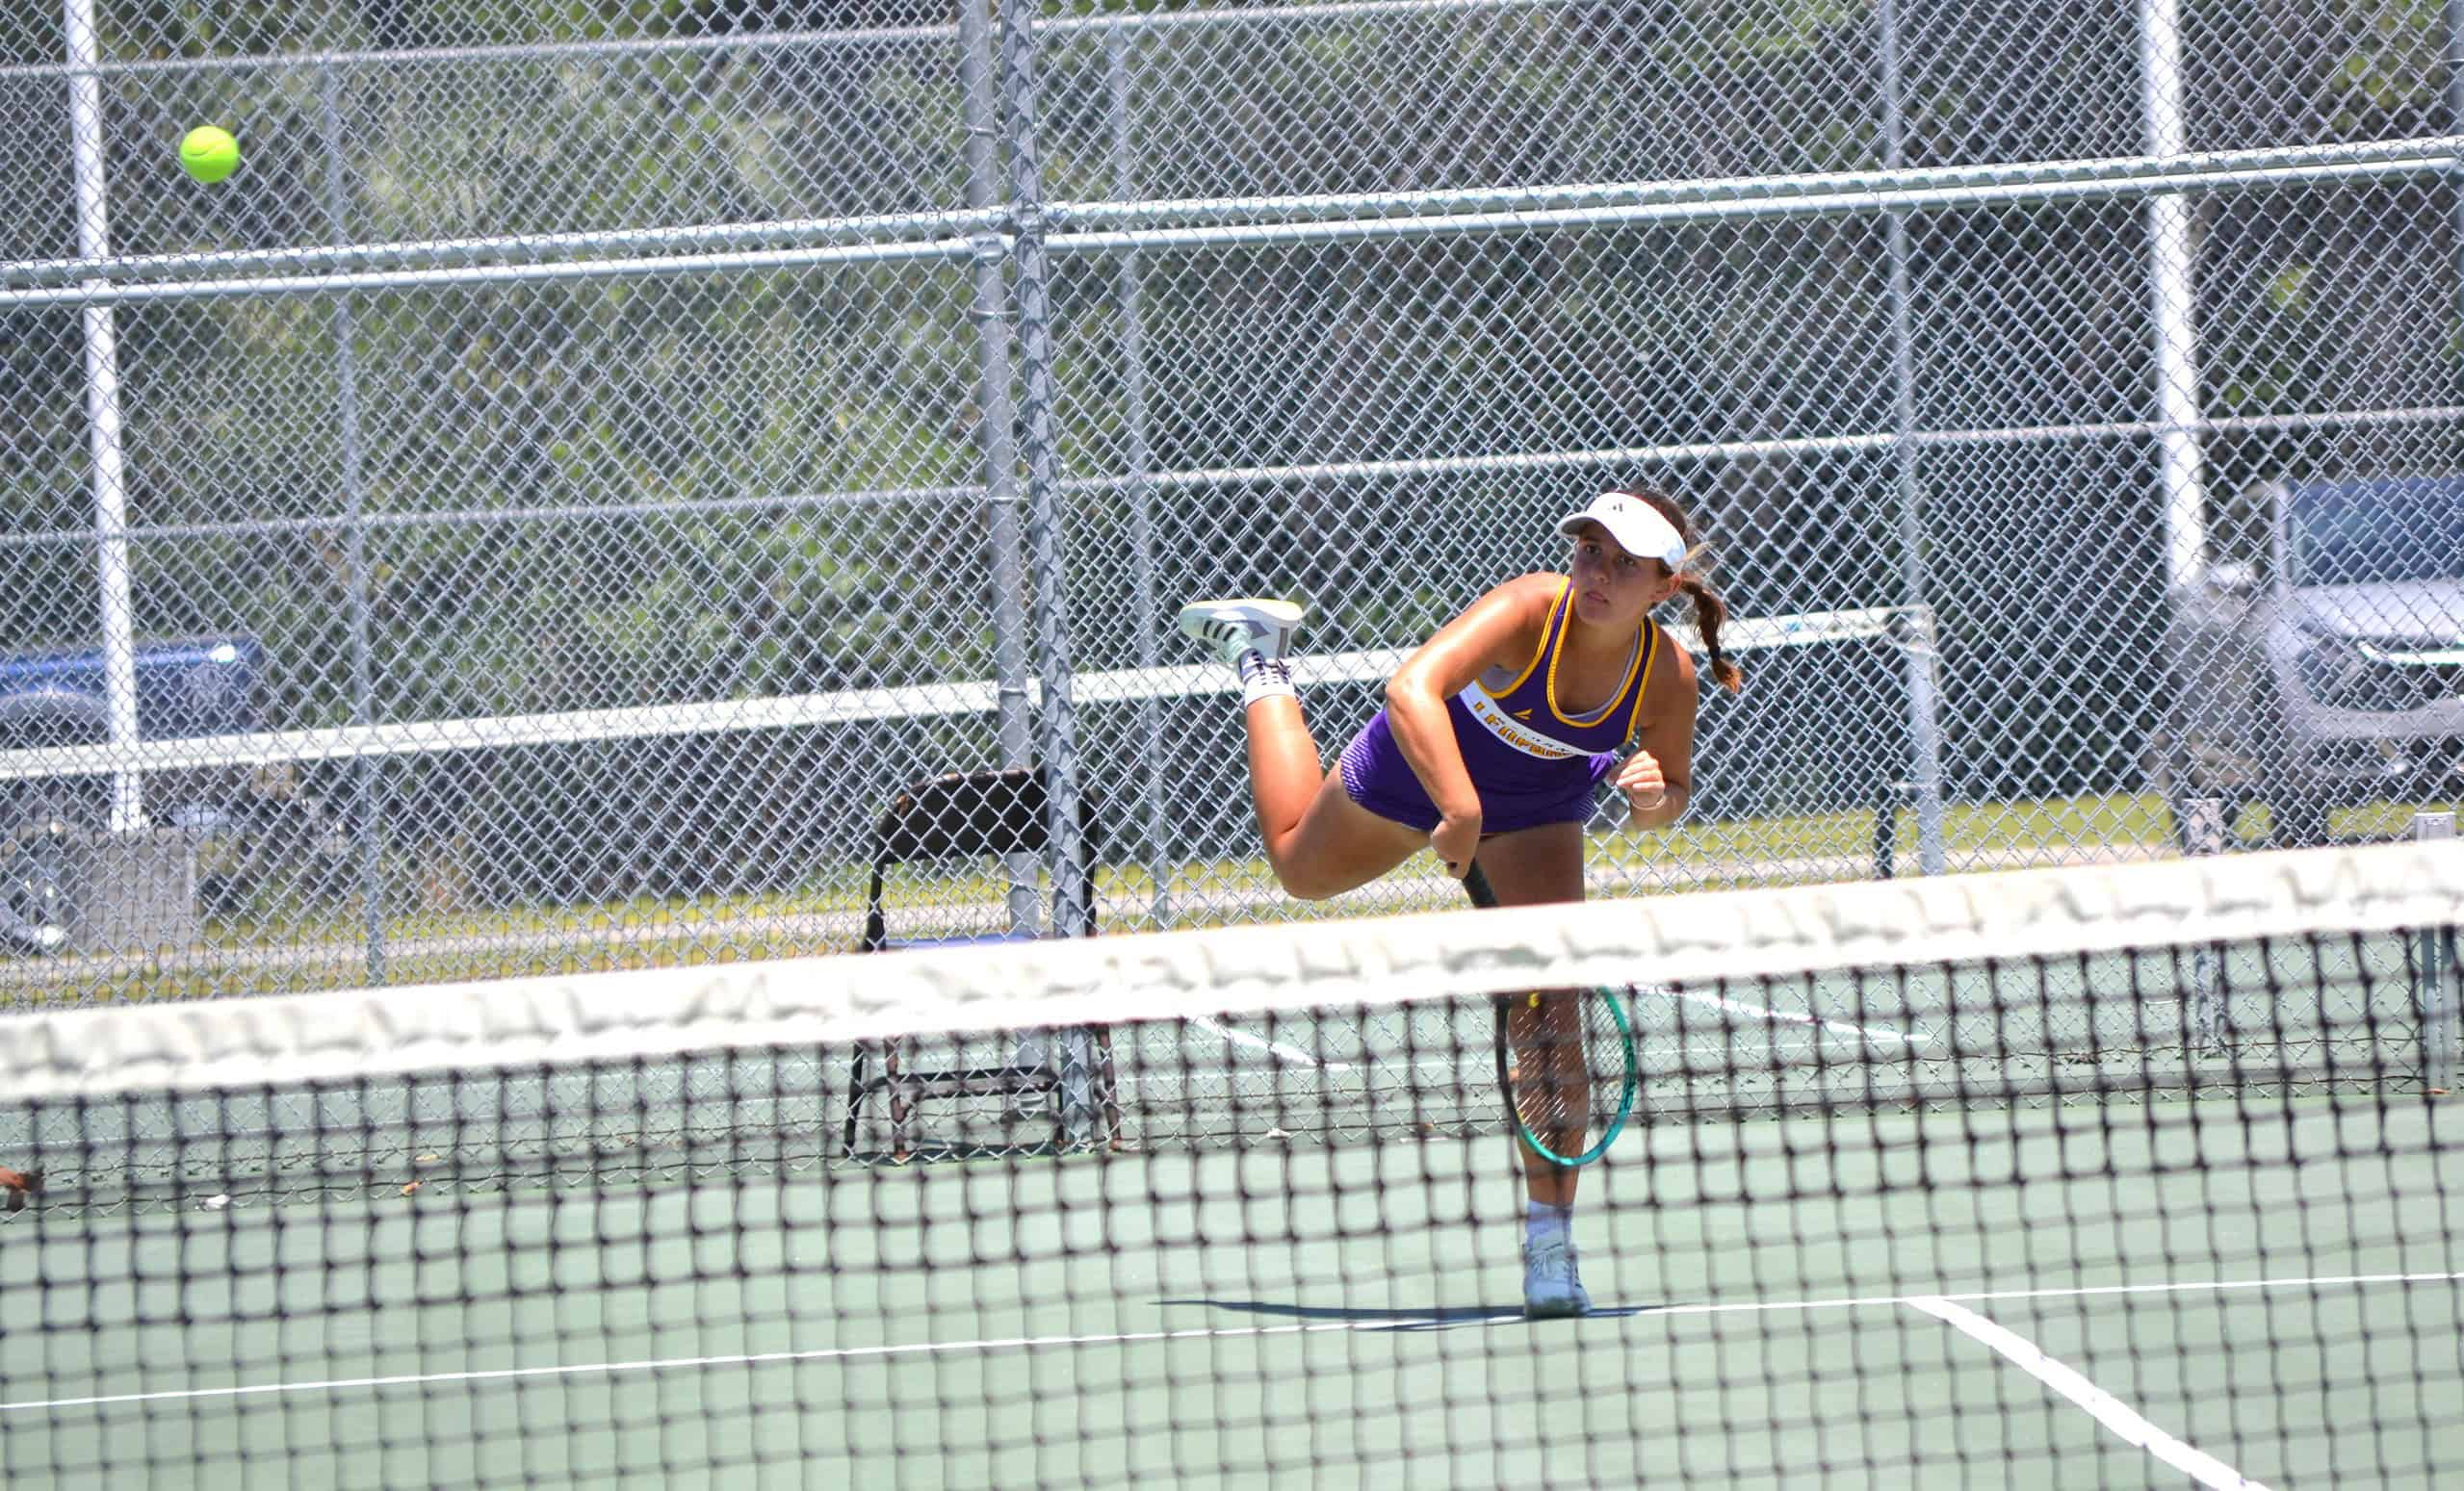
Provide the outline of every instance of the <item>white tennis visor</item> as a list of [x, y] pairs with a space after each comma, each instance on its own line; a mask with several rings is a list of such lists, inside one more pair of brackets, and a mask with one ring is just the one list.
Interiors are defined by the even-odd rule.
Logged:
[[1604, 492], [1596, 496], [1586, 509], [1564, 517], [1558, 528], [1563, 535], [1574, 536], [1585, 522], [1597, 523], [1629, 553], [1660, 559], [1673, 573], [1681, 568], [1686, 555], [1686, 545], [1678, 529], [1649, 504], [1625, 493]]

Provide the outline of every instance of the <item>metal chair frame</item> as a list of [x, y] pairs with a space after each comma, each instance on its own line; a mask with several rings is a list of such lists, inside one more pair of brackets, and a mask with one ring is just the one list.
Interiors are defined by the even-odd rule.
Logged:
[[[857, 1149], [866, 1104], [877, 1096], [887, 1104], [890, 1123], [889, 1160], [902, 1162], [938, 1153], [919, 1150], [914, 1141], [915, 1106], [925, 1100], [975, 1096], [1050, 1099], [1053, 1107], [1052, 1151], [1094, 1145], [1119, 1130], [1108, 1030], [1090, 1027], [1073, 1071], [1074, 1038], [1057, 1039], [1047, 1060], [909, 1070], [906, 1041], [895, 1040], [860, 1045], [855, 1053], [843, 1135], [844, 1151], [850, 1158], [872, 1158]], [[994, 945], [1019, 940], [1006, 933], [904, 941], [890, 938], [883, 901], [888, 871], [906, 863], [1043, 852], [1049, 844], [1048, 796], [1041, 769], [1014, 768], [945, 775], [909, 785], [876, 824], [862, 949], [869, 953], [925, 946]], [[1080, 922], [1091, 936], [1096, 925], [1091, 867], [1095, 856], [1094, 803], [1081, 799], [1081, 842], [1086, 848], [1091, 870], [1081, 887]], [[1089, 1120], [1075, 1134], [1068, 1090], [1074, 1077], [1083, 1077]]]

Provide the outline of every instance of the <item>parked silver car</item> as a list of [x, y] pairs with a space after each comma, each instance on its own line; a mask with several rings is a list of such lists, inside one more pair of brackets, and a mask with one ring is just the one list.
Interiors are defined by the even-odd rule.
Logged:
[[2263, 491], [2236, 521], [2218, 525], [2203, 575], [2174, 600], [2167, 653], [2172, 682], [2150, 755], [2151, 774], [2181, 825], [2197, 798], [2221, 799], [2228, 827], [2253, 802], [2269, 805], [2274, 842], [2298, 845], [2326, 839], [2330, 809], [2367, 801], [2449, 802], [2464, 794], [2464, 476], [2279, 483]]

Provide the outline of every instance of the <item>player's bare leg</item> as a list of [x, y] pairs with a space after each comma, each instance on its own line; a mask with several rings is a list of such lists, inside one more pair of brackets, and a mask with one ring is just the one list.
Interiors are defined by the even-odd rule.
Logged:
[[1239, 598], [1193, 602], [1181, 608], [1180, 630], [1215, 650], [1241, 677], [1247, 758], [1254, 808], [1266, 855], [1286, 891], [1305, 898], [1323, 898], [1375, 880], [1424, 844], [1423, 835], [1361, 809], [1325, 771], [1317, 744], [1306, 724], [1286, 661], [1303, 611], [1293, 603], [1268, 599]]
[[[1580, 1280], [1570, 1228], [1578, 1170], [1552, 1163], [1516, 1133], [1515, 1143], [1524, 1172], [1527, 1202], [1524, 1247], [1526, 1316], [1538, 1318], [1586, 1314], [1592, 1306]], [[1514, 1052], [1517, 1084], [1543, 1082], [1560, 1095], [1555, 1121], [1569, 1135], [1580, 1135], [1588, 1125], [1589, 1076], [1581, 1042], [1579, 994], [1562, 990], [1512, 996], [1507, 1013], [1510, 1049]], [[1501, 906], [1578, 902], [1584, 897], [1582, 825], [1560, 822], [1494, 836], [1482, 843], [1478, 859]]]

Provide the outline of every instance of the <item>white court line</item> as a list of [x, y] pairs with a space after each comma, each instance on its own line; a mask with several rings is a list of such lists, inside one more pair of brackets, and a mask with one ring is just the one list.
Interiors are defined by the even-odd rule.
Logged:
[[[1199, 1340], [1253, 1339], [1327, 1333], [1382, 1331], [1465, 1324], [1463, 1319], [1433, 1314], [1273, 1326], [1194, 1327], [1180, 1330], [916, 1343], [798, 1350], [275, 1383], [0, 1402], [0, 1415], [128, 1403], [319, 1393], [437, 1383], [466, 1383], [833, 1360], [857, 1360]], [[2151, 1293], [2241, 1292], [2408, 1283], [2452, 1283], [2464, 1279], [2464, 1271], [1992, 1291], [1950, 1295], [1849, 1297], [1829, 1299], [1713, 1303], [1601, 1311], [1604, 1318], [1646, 1318], [1904, 1306], [1931, 1302], [2118, 1296]], [[1526, 1324], [1519, 1313], [1502, 1312], [1485, 1323], [1490, 1327]]]
[[1984, 1344], [2088, 1413], [2127, 1442], [2215, 1491], [2268, 1491], [2268, 1487], [2160, 1428], [2117, 1398], [2024, 1337], [1944, 1298], [1932, 1297], [1907, 1299], [1908, 1306], [1937, 1318]]
[[1192, 1021], [1228, 1041], [1268, 1051], [1283, 1060], [1300, 1062], [1313, 1067], [1322, 1065], [1316, 1057], [1308, 1051], [1280, 1042], [1267, 1040], [1227, 1026], [1214, 1019], [1197, 1015]]
[[1688, 1001], [1772, 1019], [1851, 1033], [1868, 1040], [1895, 1041], [1907, 1045], [1923, 1044], [1924, 1037], [1912, 1037], [1897, 1032], [1803, 1013], [1770, 1009], [1718, 995], [1683, 990], [1653, 990]]

